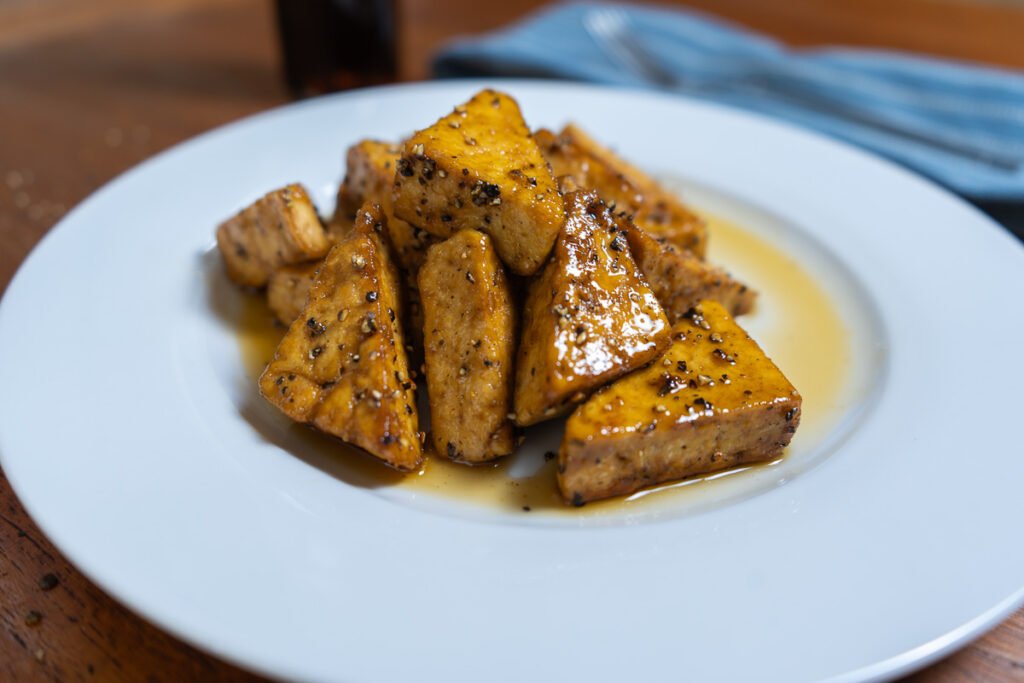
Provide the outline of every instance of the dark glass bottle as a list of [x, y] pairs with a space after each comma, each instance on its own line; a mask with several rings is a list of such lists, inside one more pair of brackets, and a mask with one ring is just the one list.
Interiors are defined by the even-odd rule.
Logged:
[[282, 46], [286, 82], [295, 96], [302, 97], [328, 92], [391, 82], [396, 78], [397, 58], [395, 0], [276, 0], [278, 24]]

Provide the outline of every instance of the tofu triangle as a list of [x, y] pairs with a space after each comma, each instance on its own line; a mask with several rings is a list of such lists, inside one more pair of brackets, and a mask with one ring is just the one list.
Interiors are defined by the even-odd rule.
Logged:
[[295, 421], [305, 423], [360, 448], [398, 470], [415, 470], [423, 461], [413, 381], [410, 377], [401, 324], [399, 275], [389, 253], [385, 237], [384, 215], [378, 205], [366, 204], [358, 211], [353, 230], [331, 249], [315, 278], [302, 314], [292, 323], [259, 381], [262, 396]]
[[511, 406], [516, 317], [514, 300], [507, 278], [487, 235], [466, 229], [430, 249], [419, 275], [425, 322], [425, 371], [431, 414], [431, 431], [435, 450], [450, 459], [466, 463], [482, 463], [513, 453], [515, 446], [515, 434], [508, 416]]
[[558, 238], [551, 257], [541, 274], [531, 282], [524, 308], [521, 340], [518, 354], [514, 402], [516, 423], [526, 426], [563, 413], [604, 384], [651, 361], [669, 344], [669, 323], [657, 299], [632, 258], [625, 235], [608, 208], [596, 193], [579, 191], [565, 195], [567, 222]]
[[671, 346], [657, 362], [604, 388], [579, 407], [568, 420], [559, 456], [558, 484], [566, 500], [578, 505], [597, 499], [628, 494], [646, 486], [779, 458], [801, 422], [801, 395], [747, 333], [731, 317], [717, 301], [703, 301], [673, 327]]
[[670, 321], [675, 323], [703, 300], [714, 300], [719, 302], [734, 316], [751, 312], [757, 295], [755, 291], [732, 277], [725, 271], [699, 259], [689, 252], [678, 248], [663, 238], [657, 239], [635, 225], [627, 225], [626, 236], [632, 255], [661, 303]]
[[595, 190], [607, 203], [615, 205], [616, 211], [624, 211], [632, 215], [636, 224], [655, 237], [664, 238], [681, 249], [689, 251], [699, 258], [704, 259], [708, 237], [705, 221], [681, 202], [677, 196], [640, 169], [632, 165], [598, 142], [576, 125], [567, 124], [557, 136], [549, 130], [541, 129], [535, 133], [535, 140], [563, 186], [570, 183], [577, 188]]
[[532, 136], [514, 99], [505, 94], [491, 90], [483, 90], [432, 126], [416, 133], [404, 143], [395, 176], [394, 211], [396, 216], [438, 237], [447, 237], [462, 229], [477, 229], [489, 235], [501, 260], [514, 274], [531, 275], [542, 266], [565, 220], [561, 198], [549, 167]]

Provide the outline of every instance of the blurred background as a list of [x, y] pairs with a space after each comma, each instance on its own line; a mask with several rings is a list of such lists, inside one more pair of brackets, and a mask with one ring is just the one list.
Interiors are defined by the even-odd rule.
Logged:
[[[212, 127], [285, 102], [297, 96], [366, 83], [419, 80], [431, 76], [431, 57], [452, 38], [493, 30], [525, 16], [545, 3], [540, 0], [507, 0], [485, 3], [474, 0], [280, 0], [0, 0], [0, 235], [5, 246], [0, 254], [0, 289], [4, 288], [28, 250], [64, 212], [112, 177], [158, 151]], [[1024, 70], [1024, 2], [1001, 0], [793, 0], [766, 3], [755, 0], [690, 0], [662, 4], [700, 9], [795, 46], [840, 45], [888, 48]], [[999, 201], [985, 208], [1007, 223], [1020, 214], [1015, 206]], [[333, 13], [355, 17], [340, 28]], [[290, 62], [283, 58], [282, 43], [289, 47]], [[347, 29], [352, 40], [338, 41]]]
[[[480, 35], [525, 17], [547, 3], [535, 0], [165, 0], [0, 0], [0, 293], [30, 249], [72, 207], [115, 176], [165, 148], [223, 123], [312, 94], [372, 84], [431, 78], [434, 56], [454, 39]], [[130, 614], [75, 571], [46, 540], [23, 511], [0, 472], [0, 680], [251, 680], [249, 675], [199, 653]], [[702, 11], [796, 47], [840, 45], [895, 50], [1016, 70], [1024, 70], [1024, 0], [685, 0], [661, 5]], [[1024, 618], [1019, 614], [984, 639], [918, 676], [918, 680], [1019, 680], [1024, 667]], [[1016, 199], [970, 196], [972, 201], [1019, 235], [1024, 235], [1024, 203]], [[1010, 119], [1023, 120], [1022, 109], [1010, 107]]]

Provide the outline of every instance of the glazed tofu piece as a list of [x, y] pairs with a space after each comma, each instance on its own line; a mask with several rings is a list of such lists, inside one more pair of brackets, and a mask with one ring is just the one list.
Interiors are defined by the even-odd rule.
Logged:
[[398, 470], [413, 471], [422, 463], [422, 452], [413, 382], [410, 377], [399, 313], [398, 271], [391, 259], [383, 232], [384, 217], [378, 206], [366, 205], [359, 211], [352, 232], [331, 250], [315, 278], [302, 314], [290, 326], [259, 382], [261, 395], [292, 419], [312, 426], [364, 450]]
[[389, 195], [393, 181], [396, 163], [401, 151], [400, 145], [388, 142], [370, 139], [364, 139], [349, 147], [346, 153], [345, 176], [338, 190], [335, 214], [343, 221], [351, 225], [359, 208], [367, 201], [377, 201], [387, 214], [387, 206], [378, 198], [383, 194]]
[[689, 252], [679, 249], [663, 238], [658, 240], [636, 226], [629, 226], [625, 234], [632, 254], [662, 306], [670, 322], [675, 323], [702, 300], [719, 301], [733, 317], [751, 312], [756, 298], [756, 292], [730, 276], [727, 272], [698, 259]]
[[372, 202], [380, 205], [385, 216], [388, 234], [393, 252], [402, 268], [411, 274], [413, 281], [425, 257], [426, 249], [438, 239], [424, 231], [393, 215], [392, 193], [395, 177], [395, 168], [401, 153], [401, 147], [395, 144], [373, 140], [363, 140], [349, 148], [346, 157], [346, 175], [339, 189], [333, 231], [343, 233], [351, 227], [356, 210], [366, 202]]
[[306, 299], [322, 261], [312, 261], [305, 263], [280, 267], [272, 274], [268, 282], [266, 292], [268, 305], [278, 322], [289, 326], [302, 312], [305, 307]]
[[430, 248], [418, 278], [425, 322], [424, 330], [426, 379], [430, 407], [432, 439], [436, 452], [458, 462], [481, 463], [512, 453], [515, 446], [514, 428], [508, 416], [511, 409], [515, 336], [515, 308], [504, 270], [487, 235], [473, 230], [465, 230]]
[[563, 182], [582, 189], [594, 190], [610, 205], [614, 204], [615, 211], [631, 215], [637, 225], [653, 236], [666, 239], [670, 243], [703, 259], [706, 251], [707, 231], [705, 222], [679, 200], [677, 196], [663, 187], [644, 172], [627, 162], [592, 138], [577, 126], [569, 123], [559, 134], [543, 129], [535, 132], [535, 138], [544, 156], [551, 165], [554, 175], [563, 178]]
[[659, 361], [610, 385], [582, 405], [569, 418], [559, 454], [558, 483], [564, 499], [576, 505], [599, 499], [628, 494], [650, 485], [776, 459], [788, 445], [800, 422], [802, 399], [795, 388], [749, 336], [716, 301], [704, 301], [672, 329], [672, 345]]
[[553, 177], [526, 125], [516, 102], [510, 96], [491, 90], [484, 90], [427, 129], [417, 132], [405, 143], [397, 167], [394, 190], [394, 211], [396, 216], [439, 237], [447, 237], [462, 229], [478, 229], [489, 235], [500, 258], [512, 272], [522, 275], [533, 274], [542, 266], [565, 220], [563, 205]]
[[219, 226], [216, 234], [218, 246], [230, 278], [242, 286], [264, 287], [275, 270], [282, 266], [322, 258], [331, 247], [315, 208], [302, 185], [292, 184], [267, 194]]
[[422, 316], [419, 305], [417, 274], [425, 258], [428, 246], [437, 242], [438, 238], [394, 216], [392, 197], [396, 164], [401, 154], [401, 145], [373, 140], [363, 140], [349, 148], [346, 157], [346, 175], [339, 189], [337, 207], [331, 229], [332, 234], [343, 235], [350, 230], [355, 209], [368, 202], [380, 204], [385, 220], [386, 230], [392, 252], [403, 271], [405, 287], [406, 316], [403, 320], [407, 342], [411, 350], [410, 359], [413, 367], [418, 366], [422, 358]]
[[521, 341], [518, 351], [514, 400], [516, 423], [527, 426], [563, 413], [604, 384], [653, 360], [669, 343], [669, 323], [656, 298], [631, 257], [628, 243], [607, 206], [592, 192], [574, 192], [565, 197], [568, 220], [542, 273], [530, 283], [524, 308]]

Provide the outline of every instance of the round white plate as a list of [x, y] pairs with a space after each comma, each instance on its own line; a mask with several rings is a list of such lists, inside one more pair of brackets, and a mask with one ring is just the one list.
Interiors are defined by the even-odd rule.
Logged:
[[853, 338], [851, 398], [800, 468], [710, 505], [689, 509], [684, 494], [643, 513], [587, 517], [506, 514], [337, 477], [330, 464], [259, 428], [271, 419], [244, 376], [211, 241], [215, 224], [269, 188], [301, 180], [328, 210], [347, 145], [362, 137], [397, 138], [450, 110], [483, 84], [450, 82], [367, 90], [299, 103], [219, 129], [158, 156], [117, 179], [74, 210], [29, 257], [0, 306], [0, 458], [29, 514], [78, 568], [125, 604], [191, 643], [258, 671], [286, 678], [356, 681], [862, 680], [897, 675], [940, 656], [1004, 618], [1024, 599], [1024, 545], [1018, 541], [1024, 510], [1020, 391], [1024, 383], [1024, 249], [1003, 231], [963, 202], [908, 172], [843, 145], [747, 114], [659, 95], [556, 83], [500, 83], [518, 99], [531, 125], [558, 126], [571, 118], [655, 173], [680, 175], [741, 213], [766, 217], [763, 230], [827, 280]]

